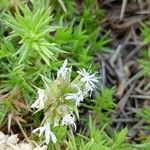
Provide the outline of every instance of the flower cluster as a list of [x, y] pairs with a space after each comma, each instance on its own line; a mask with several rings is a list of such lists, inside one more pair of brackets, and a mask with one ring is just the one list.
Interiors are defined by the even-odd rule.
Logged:
[[74, 127], [75, 131], [76, 129], [75, 119], [76, 120], [74, 113], [78, 114], [78, 110], [77, 108], [84, 99], [86, 97], [91, 96], [92, 92], [96, 89], [96, 85], [98, 82], [98, 78], [96, 77], [96, 73], [92, 74], [91, 71], [86, 71], [85, 69], [81, 69], [77, 72], [78, 76], [73, 80], [71, 80], [71, 68], [67, 68], [67, 60], [65, 60], [61, 68], [58, 70], [56, 79], [52, 81], [48, 79], [45, 77], [43, 78], [45, 85], [45, 89], [38, 89], [38, 96], [37, 100], [33, 103], [31, 107], [37, 109], [36, 113], [37, 112], [41, 110], [44, 110], [44, 118], [41, 124], [41, 127], [34, 129], [33, 132], [39, 132], [39, 136], [43, 135], [44, 133], [45, 137], [45, 141], [47, 145], [50, 141], [50, 138], [55, 144], [57, 140], [56, 135], [56, 134], [52, 132], [53, 128], [57, 127], [58, 126], [67, 126]]
[[12, 135], [8, 136], [10, 135], [5, 135], [4, 133], [0, 132], [0, 150], [47, 150], [47, 146], [46, 145], [42, 146], [40, 146], [34, 141], [31, 143], [19, 142], [19, 137], [18, 139], [17, 134]]

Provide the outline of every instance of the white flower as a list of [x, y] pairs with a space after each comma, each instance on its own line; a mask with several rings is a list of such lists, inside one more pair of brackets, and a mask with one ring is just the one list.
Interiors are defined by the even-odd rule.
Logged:
[[66, 58], [62, 66], [58, 71], [57, 73], [57, 77], [63, 76], [61, 77], [65, 78], [67, 73], [69, 69], [67, 68], [67, 64], [68, 62]]
[[31, 145], [27, 143], [22, 143], [20, 144], [18, 149], [23, 150], [32, 150], [33, 149]]
[[38, 146], [32, 150], [47, 150], [47, 146], [45, 145], [41, 147], [39, 146]]
[[[36, 141], [32, 141], [31, 143], [27, 143], [19, 140], [20, 139], [16, 136], [18, 136], [17, 134], [13, 135], [5, 135], [4, 133], [0, 132], [0, 150], [47, 150], [47, 146], [45, 145], [41, 147], [41, 146], [36, 143], [35, 142]], [[32, 142], [33, 142], [35, 143], [33, 144]], [[37, 145], [35, 146], [34, 146], [35, 144]], [[21, 142], [18, 142], [19, 141]]]
[[97, 77], [94, 75], [97, 73], [91, 74], [90, 70], [88, 73], [83, 67], [82, 71], [80, 68], [80, 71], [76, 71], [82, 76], [81, 81], [85, 83], [85, 89], [86, 87], [85, 91], [88, 92], [92, 92], [95, 88], [96, 90], [96, 83], [99, 82]]
[[0, 145], [3, 144], [7, 143], [11, 144], [15, 144], [13, 145], [18, 144], [16, 143], [20, 140], [17, 138], [17, 134], [9, 136], [4, 134], [4, 133], [0, 131]]
[[65, 99], [68, 100], [75, 100], [76, 102], [76, 106], [79, 106], [80, 102], [83, 101], [84, 97], [84, 95], [82, 91], [80, 90], [76, 93], [69, 93], [64, 96], [66, 96]]
[[[19, 143], [18, 146], [18, 150], [47, 150], [47, 146], [46, 145], [42, 146], [40, 146], [36, 143], [33, 143], [37, 145], [35, 146], [37, 147], [33, 146], [33, 144], [29, 143], [21, 142], [23, 143]], [[15, 150], [17, 150], [16, 148]], [[35, 141], [34, 140], [34, 142], [35, 142]]]
[[0, 145], [6, 142], [8, 138], [5, 134], [0, 131]]
[[50, 130], [50, 123], [46, 123], [44, 126], [34, 129], [33, 132], [34, 133], [38, 131], [40, 131], [39, 134], [40, 137], [44, 132], [45, 134], [45, 141], [47, 145], [48, 145], [50, 141], [50, 137], [55, 144], [57, 140], [57, 139], [53, 132]]
[[73, 116], [70, 115], [72, 114], [67, 114], [63, 117], [62, 122], [62, 126], [65, 125], [73, 125], [76, 131], [75, 117]]
[[37, 108], [38, 110], [39, 111], [43, 109], [44, 109], [44, 104], [47, 99], [47, 95], [46, 97], [45, 92], [43, 89], [38, 89], [38, 99], [32, 104], [31, 108]]

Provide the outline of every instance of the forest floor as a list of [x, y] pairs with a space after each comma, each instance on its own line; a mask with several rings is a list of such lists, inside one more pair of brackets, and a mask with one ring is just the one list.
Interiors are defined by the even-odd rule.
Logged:
[[[145, 106], [150, 107], [150, 85], [149, 87], [150, 82], [149, 78], [145, 77], [143, 72], [139, 64], [138, 59], [142, 57], [144, 48], [143, 44], [143, 40], [141, 36], [141, 32], [140, 28], [142, 22], [147, 22], [150, 18], [150, 1], [139, 1], [139, 3], [136, 1], [130, 1], [124, 0], [122, 1], [108, 0], [105, 1], [101, 1], [102, 6], [107, 14], [105, 20], [102, 24], [102, 31], [107, 32], [105, 31], [111, 30], [110, 36], [113, 40], [109, 46], [114, 51], [108, 52], [100, 53], [95, 56], [95, 61], [102, 71], [103, 79], [103, 84], [109, 87], [116, 86], [116, 91], [114, 95], [116, 101], [117, 107], [116, 112], [112, 116], [113, 120], [112, 127], [119, 131], [123, 127], [128, 126], [130, 130], [128, 134], [131, 139], [137, 142], [141, 140], [138, 137], [138, 135], [141, 134], [142, 127], [145, 122], [136, 115], [137, 111]], [[143, 130], [145, 134], [150, 134], [150, 131]]]

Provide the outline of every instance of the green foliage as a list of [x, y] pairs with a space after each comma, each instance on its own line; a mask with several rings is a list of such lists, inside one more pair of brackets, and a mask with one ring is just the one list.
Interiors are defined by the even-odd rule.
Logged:
[[146, 140], [142, 141], [142, 143], [140, 144], [136, 144], [133, 146], [137, 149], [136, 150], [138, 149], [139, 150], [149, 150], [150, 144], [150, 136], [149, 135], [146, 139]]
[[0, 11], [4, 10], [2, 11], [4, 11], [8, 9], [9, 5], [9, 0], [1, 0], [0, 3]]
[[61, 28], [58, 29], [55, 34], [53, 40], [52, 38], [52, 42], [57, 42], [55, 43], [59, 44], [60, 48], [68, 52], [67, 56], [70, 60], [72, 62], [79, 66], [86, 68], [88, 68], [91, 64], [91, 59], [93, 55], [95, 52], [105, 50], [105, 46], [111, 41], [108, 37], [109, 32], [103, 35], [101, 35], [101, 30], [99, 26], [101, 22], [103, 19], [104, 13], [102, 9], [96, 6], [98, 6], [98, 5], [96, 0], [92, 1], [87, 0], [79, 3], [81, 3], [82, 10], [78, 10], [77, 4], [73, 1], [65, 0], [66, 1], [61, 1], [66, 8], [66, 12], [60, 10], [63, 10], [62, 4], [56, 5], [60, 2], [55, 1], [51, 3], [55, 12], [55, 20], [60, 24]]
[[131, 145], [126, 142], [126, 140], [127, 128], [123, 129], [119, 132], [114, 133], [112, 137], [109, 136], [104, 129], [105, 129], [106, 125], [102, 127], [99, 131], [96, 126], [94, 122], [93, 124], [91, 117], [90, 116], [89, 123], [89, 137], [85, 136], [81, 134], [80, 134], [77, 136], [71, 136], [69, 141], [67, 143], [68, 148], [71, 150], [100, 150], [98, 149], [105, 150], [123, 150], [121, 149], [130, 150], [134, 150], [135, 148]]
[[99, 8], [99, 6], [97, 0], [85, 0], [83, 3], [83, 8], [81, 18], [78, 19], [85, 21], [84, 22], [84, 26], [86, 30], [87, 30], [89, 34], [96, 30], [97, 29], [99, 25], [102, 20], [103, 16], [104, 18], [104, 13], [103, 9]]
[[52, 130], [59, 136], [57, 138], [58, 140], [56, 144], [53, 144], [51, 141], [48, 146], [48, 150], [53, 150], [58, 149], [56, 150], [61, 150], [63, 145], [64, 145], [64, 139], [66, 138], [67, 132], [68, 132], [66, 127], [56, 127]]
[[[94, 33], [92, 32], [98, 29], [99, 25], [104, 17], [104, 11], [101, 7], [100, 9], [97, 0], [88, 0], [80, 1], [79, 3], [80, 7], [77, 7], [77, 4], [73, 1], [67, 0], [63, 0], [65, 1], [59, 0], [56, 1], [58, 2], [54, 1], [54, 3], [52, 0], [51, 4], [53, 5], [53, 9], [56, 11], [56, 16], [57, 20], [61, 19], [59, 18], [64, 18], [65, 22], [68, 20], [71, 20], [71, 22], [73, 17], [78, 24], [81, 20], [83, 21], [83, 25], [84, 29], [86, 29], [88, 34]], [[60, 3], [60, 1], [62, 1], [63, 5], [64, 5], [66, 9], [66, 13], [64, 10], [61, 4]], [[56, 10], [60, 9], [57, 12]], [[62, 7], [57, 7], [60, 5], [60, 6]], [[63, 13], [63, 17], [62, 15]]]
[[82, 23], [80, 23], [80, 24], [74, 31], [71, 25], [68, 29], [68, 27], [63, 27], [57, 30], [55, 35], [54, 37], [54, 41], [60, 45], [61, 49], [63, 49], [68, 52], [68, 56], [71, 61], [74, 62], [74, 60], [76, 64], [80, 66], [88, 68], [86, 67], [88, 62], [89, 63], [91, 59], [91, 57], [89, 53], [89, 48], [84, 45], [88, 42], [89, 36], [87, 35], [86, 34], [84, 30], [82, 30]]
[[128, 150], [132, 149], [132, 146], [127, 144], [128, 143], [123, 143], [125, 142], [127, 133], [127, 129], [125, 128], [123, 129], [119, 132], [115, 132], [114, 135], [113, 140], [112, 149], [116, 150], [120, 150], [124, 149]]
[[77, 65], [82, 67], [87, 68], [91, 65], [91, 60], [92, 56], [95, 52], [100, 50], [104, 50], [104, 46], [111, 41], [107, 39], [107, 35], [102, 38], [98, 40], [97, 39], [97, 38], [99, 31], [97, 30], [91, 34], [88, 34], [86, 30], [83, 29], [83, 21], [81, 21], [80, 24], [73, 29], [72, 25], [73, 27], [74, 21], [69, 27], [62, 25], [64, 24], [59, 24], [62, 26], [56, 32], [54, 36], [51, 40], [59, 45], [61, 49], [66, 50], [64, 51], [68, 52], [67, 56], [70, 60], [71, 61]]
[[12, 91], [12, 92], [17, 93], [18, 93], [18, 89], [23, 95], [23, 96], [27, 98], [26, 101], [30, 99], [30, 103], [31, 101], [32, 103], [31, 92], [35, 93], [30, 83], [34, 82], [36, 76], [40, 76], [37, 74], [36, 73], [36, 69], [35, 71], [33, 66], [32, 70], [24, 64], [18, 64], [17, 57], [12, 55], [15, 53], [15, 49], [12, 43], [11, 42], [4, 39], [3, 39], [1, 43], [0, 52], [1, 56], [0, 57], [1, 62], [3, 62], [0, 65], [0, 72], [1, 70], [0, 78], [2, 83], [0, 86], [1, 91], [4, 93]]
[[143, 69], [144, 73], [147, 77], [150, 77], [150, 49], [146, 50], [145, 49], [143, 56], [144, 57], [140, 59], [139, 62]]
[[146, 108], [142, 108], [140, 111], [136, 111], [137, 115], [143, 118], [148, 124], [147, 128], [150, 129], [150, 109], [148, 107], [144, 107]]
[[149, 44], [150, 42], [150, 22], [145, 23], [147, 24], [142, 24], [142, 29], [141, 27], [142, 35], [144, 40], [143, 40], [145, 44]]
[[95, 100], [93, 100], [94, 104], [94, 106], [92, 106], [93, 113], [94, 112], [96, 113], [96, 117], [95, 117], [97, 121], [99, 121], [104, 124], [107, 122], [111, 121], [110, 116], [111, 112], [113, 112], [116, 106], [114, 102], [113, 95], [113, 94], [115, 90], [114, 88], [110, 89], [106, 88], [102, 88], [101, 91], [101, 95], [97, 96]]
[[150, 130], [150, 108], [149, 107], [145, 107], [143, 108], [138, 111], [135, 110], [135, 111], [137, 115], [137, 116], [142, 117], [142, 118], [145, 122], [145, 124], [141, 127], [148, 130]]
[[2, 124], [7, 113], [9, 107], [8, 107], [6, 102], [1, 102], [0, 105], [0, 126]]
[[150, 41], [150, 22], [145, 23], [147, 24], [142, 24], [142, 28], [141, 28], [143, 39], [144, 46], [147, 46], [147, 50], [146, 48], [143, 53], [143, 58], [140, 59], [139, 62], [141, 65], [146, 76], [149, 77], [150, 77], [150, 49], [148, 45], [149, 45]]
[[51, 12], [51, 8], [38, 7], [37, 9], [36, 4], [37, 3], [33, 3], [33, 8], [31, 11], [28, 6], [25, 6], [21, 4], [16, 8], [15, 17], [13, 15], [9, 14], [4, 14], [4, 21], [7, 25], [13, 29], [10, 36], [6, 38], [9, 39], [13, 39], [19, 37], [19, 45], [21, 45], [15, 54], [16, 55], [20, 54], [20, 58], [19, 63], [20, 63], [25, 60], [30, 56], [36, 55], [35, 52], [37, 52], [44, 60], [47, 64], [50, 64], [49, 59], [55, 59], [54, 52], [64, 52], [57, 48], [55, 43], [49, 43], [47, 40], [47, 35], [48, 37], [50, 32], [55, 31], [56, 27], [57, 26], [49, 26], [49, 22], [52, 20], [52, 16], [49, 16]]
[[58, 21], [62, 16], [63, 14], [63, 18], [71, 20], [74, 15], [74, 14], [76, 11], [76, 5], [75, 1], [65, 0], [52, 0], [54, 1], [50, 1], [50, 4], [55, 12], [55, 14], [56, 14], [54, 19], [56, 19]]
[[115, 90], [114, 88], [110, 89], [106, 88], [102, 88], [101, 92], [101, 96], [97, 97], [98, 98], [94, 101], [95, 103], [94, 110], [98, 112], [104, 110], [110, 111], [114, 109], [115, 105], [113, 97], [113, 92], [114, 94]]

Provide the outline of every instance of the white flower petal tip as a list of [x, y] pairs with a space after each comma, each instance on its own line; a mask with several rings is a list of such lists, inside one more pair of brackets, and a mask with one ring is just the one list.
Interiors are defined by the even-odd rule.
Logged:
[[57, 75], [58, 78], [62, 76], [64, 78], [65, 78], [67, 73], [69, 69], [68, 67], [67, 69], [67, 67], [68, 62], [66, 58], [61, 68], [58, 70]]
[[45, 105], [44, 107], [44, 103], [47, 101], [47, 97], [44, 90], [42, 89], [38, 89], [38, 98], [31, 106], [31, 108], [36, 108], [39, 110], [37, 111], [44, 109]]
[[55, 135], [50, 129], [50, 123], [48, 123], [43, 126], [35, 129], [31, 132], [35, 133], [39, 131], [39, 135], [40, 137], [43, 133], [45, 136], [45, 143], [48, 145], [50, 141], [50, 138], [54, 144], [55, 143], [57, 142], [57, 139]]
[[62, 126], [67, 125], [73, 125], [76, 131], [75, 117], [73, 116], [70, 115], [72, 114], [67, 114], [63, 117], [62, 122]]
[[[54, 144], [55, 143], [57, 142], [57, 139], [54, 133], [52, 132], [50, 132], [50, 136]], [[48, 141], [47, 145], [49, 143]]]

